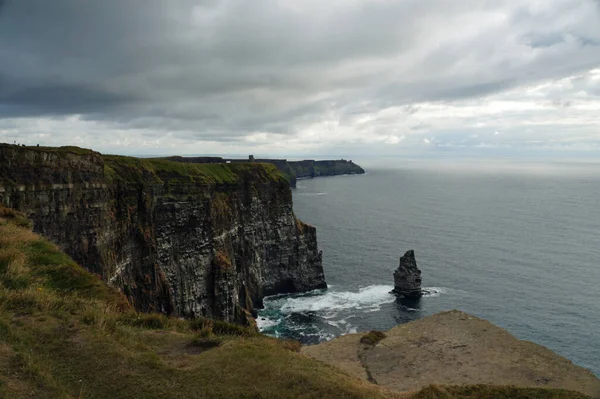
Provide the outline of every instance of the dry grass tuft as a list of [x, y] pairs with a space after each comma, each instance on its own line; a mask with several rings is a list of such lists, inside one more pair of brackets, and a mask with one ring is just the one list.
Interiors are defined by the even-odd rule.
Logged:
[[23, 213], [18, 211], [11, 208], [4, 207], [3, 205], [0, 205], [0, 224], [12, 223], [14, 225], [25, 228], [31, 228], [31, 222]]
[[39, 236], [27, 229], [16, 225], [9, 222], [2, 226], [3, 234], [0, 234], [0, 248], [12, 247], [21, 248], [31, 242], [35, 240], [39, 240]]
[[302, 346], [300, 342], [293, 340], [283, 340], [281, 343], [282, 347], [290, 351], [295, 352], [300, 352]]

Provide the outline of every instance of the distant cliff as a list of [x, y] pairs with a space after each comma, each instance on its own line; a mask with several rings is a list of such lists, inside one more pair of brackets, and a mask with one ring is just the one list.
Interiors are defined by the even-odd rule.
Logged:
[[293, 161], [288, 162], [296, 178], [312, 178], [322, 176], [349, 175], [358, 174], [364, 174], [365, 172], [361, 167], [351, 161], [343, 160], [329, 160], [317, 161], [313, 160]]
[[23, 211], [33, 222], [34, 230], [52, 240], [79, 263], [122, 291], [139, 310], [153, 310], [190, 317], [203, 316], [243, 323], [251, 310], [261, 306], [264, 295], [304, 291], [325, 287], [321, 256], [317, 248], [316, 229], [298, 220], [293, 213], [291, 192], [287, 181], [274, 166], [261, 163], [201, 164], [174, 162], [163, 159], [143, 159], [106, 155], [74, 147], [47, 148], [0, 145], [0, 204]]
[[268, 159], [264, 158], [254, 159], [251, 155], [249, 160], [232, 159], [228, 159], [220, 157], [186, 157], [174, 156], [161, 159], [184, 163], [244, 163], [248, 161], [262, 163], [269, 163], [275, 165], [278, 169], [288, 180], [291, 187], [296, 187], [296, 180], [302, 178], [312, 178], [322, 176], [365, 174], [364, 169], [350, 160], [325, 160], [319, 161], [313, 160], [293, 161], [289, 161], [285, 159]]

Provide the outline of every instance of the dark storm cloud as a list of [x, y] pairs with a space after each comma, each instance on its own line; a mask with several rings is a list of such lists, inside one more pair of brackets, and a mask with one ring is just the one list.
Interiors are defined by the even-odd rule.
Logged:
[[[49, 84], [44, 86], [20, 88], [11, 92], [0, 94], [0, 104], [11, 106], [22, 116], [49, 115], [81, 114], [106, 111], [119, 107], [119, 105], [129, 103], [132, 99], [109, 93], [102, 90], [84, 86], [54, 85]], [[11, 113], [0, 110], [0, 116]]]
[[391, 107], [429, 101], [448, 101], [485, 96], [519, 86], [580, 73], [600, 64], [600, 11], [595, 0], [552, 0], [528, 5], [515, 1], [377, 1], [345, 0], [288, 2], [273, 0], [256, 1], [132, 0], [13, 0], [0, 2], [0, 117], [80, 114], [83, 119], [111, 123], [126, 129], [155, 129], [159, 131], [181, 131], [180, 138], [231, 141], [253, 132], [296, 133], [305, 126], [336, 117], [341, 125], [351, 125], [357, 117]]

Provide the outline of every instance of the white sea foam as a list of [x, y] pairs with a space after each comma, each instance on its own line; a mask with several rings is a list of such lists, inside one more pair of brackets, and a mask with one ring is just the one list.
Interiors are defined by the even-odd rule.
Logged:
[[274, 320], [263, 316], [259, 316], [256, 320], [257, 326], [259, 330], [259, 331], [263, 331], [266, 329], [277, 326], [281, 321], [281, 319]]
[[444, 287], [426, 287], [422, 289], [424, 292], [423, 297], [438, 297], [442, 294], [443, 294], [447, 293], [449, 289]]
[[[393, 287], [386, 285], [372, 285], [361, 288], [357, 291], [335, 291], [331, 285], [328, 290], [317, 290], [302, 294], [297, 294], [293, 296], [279, 295], [266, 298], [265, 305], [269, 312], [276, 311], [277, 316], [262, 314], [257, 319], [257, 324], [260, 331], [266, 331], [275, 336], [281, 335], [274, 327], [285, 325], [286, 329], [294, 331], [296, 334], [309, 336], [318, 335], [320, 340], [328, 340], [337, 335], [357, 332], [357, 327], [348, 321], [357, 314], [354, 310], [364, 313], [379, 312], [384, 304], [393, 303], [397, 296], [391, 293]], [[314, 313], [315, 312], [322, 321], [338, 330], [336, 334], [323, 330], [316, 332], [306, 324], [286, 321], [296, 314]], [[444, 287], [423, 287], [424, 298], [434, 298], [451, 291]], [[419, 310], [402, 305], [405, 311], [414, 312]]]
[[331, 326], [335, 327], [340, 331], [341, 335], [354, 333], [357, 331], [357, 327], [351, 324], [346, 320], [348, 319], [332, 320], [331, 319], [326, 321]]
[[393, 287], [385, 285], [373, 285], [362, 288], [357, 292], [345, 291], [338, 292], [328, 290], [321, 295], [287, 298], [281, 308], [281, 312], [285, 314], [306, 312], [335, 311], [348, 309], [371, 310], [378, 310], [384, 304], [394, 302], [395, 296], [389, 293]]
[[327, 195], [327, 193], [323, 192], [315, 192], [311, 193], [310, 192], [306, 193], [299, 193], [296, 195], [305, 196], [318, 196]]

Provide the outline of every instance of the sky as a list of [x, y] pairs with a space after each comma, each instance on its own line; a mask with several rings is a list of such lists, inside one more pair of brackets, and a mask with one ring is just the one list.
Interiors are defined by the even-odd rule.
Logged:
[[0, 142], [48, 145], [76, 145], [114, 154], [254, 154], [270, 156], [434, 156], [523, 155], [590, 157], [600, 156], [600, 0], [262, 0], [258, 1], [224, 0], [0, 0]]

